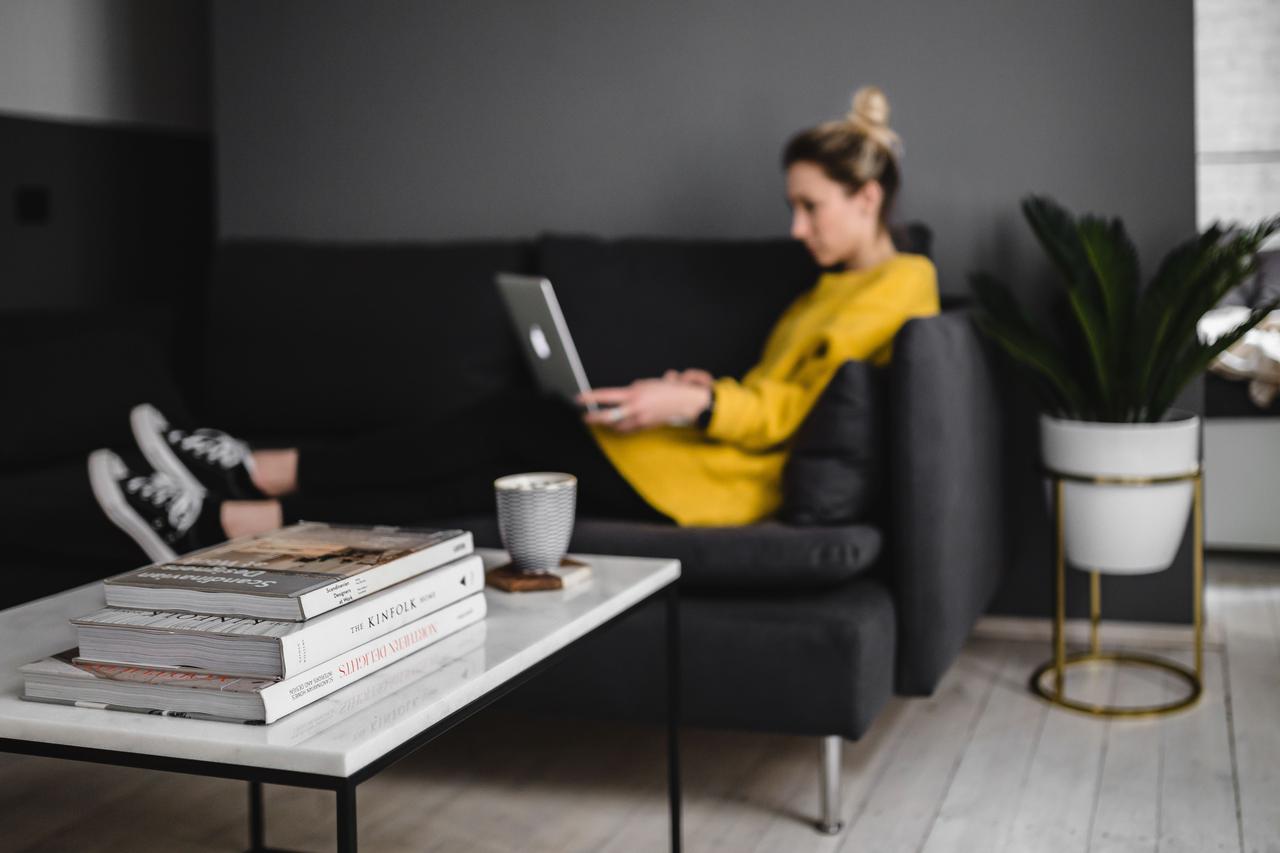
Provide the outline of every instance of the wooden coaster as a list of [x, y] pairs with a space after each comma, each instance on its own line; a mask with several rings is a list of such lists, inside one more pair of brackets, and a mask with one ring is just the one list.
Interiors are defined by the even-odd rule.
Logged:
[[584, 582], [590, 578], [590, 565], [567, 557], [562, 560], [560, 566], [544, 573], [527, 573], [516, 570], [510, 562], [486, 571], [486, 585], [508, 592], [520, 592], [558, 590]]

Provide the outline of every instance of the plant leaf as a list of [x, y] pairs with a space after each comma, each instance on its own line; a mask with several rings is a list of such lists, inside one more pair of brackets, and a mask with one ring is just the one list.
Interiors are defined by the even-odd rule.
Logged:
[[1158, 390], [1150, 408], [1150, 418], [1154, 421], [1160, 419], [1186, 384], [1205, 370], [1216, 357], [1238, 341], [1280, 305], [1280, 298], [1252, 310], [1242, 322], [1210, 344], [1202, 343], [1197, 339], [1185, 349], [1174, 368], [1170, 371], [1164, 386]]
[[1132, 346], [1136, 356], [1130, 385], [1144, 398], [1143, 407], [1150, 403], [1151, 391], [1157, 384], [1153, 378], [1161, 364], [1168, 364], [1173, 358], [1173, 353], [1169, 352], [1170, 328], [1180, 296], [1180, 291], [1191, 280], [1197, 278], [1209, 259], [1209, 249], [1219, 241], [1222, 232], [1215, 224], [1202, 234], [1180, 244], [1167, 254], [1141, 299], [1137, 314], [1137, 327]]
[[1107, 403], [1112, 397], [1112, 381], [1110, 339], [1107, 330], [1105, 302], [1089, 261], [1080, 230], [1070, 213], [1051, 199], [1041, 196], [1031, 196], [1022, 202], [1022, 211], [1039, 242], [1064, 276], [1070, 304], [1092, 360], [1092, 381], [1103, 409], [1109, 408]]
[[1110, 389], [1109, 414], [1115, 420], [1123, 420], [1129, 407], [1132, 345], [1130, 331], [1140, 286], [1140, 278], [1137, 251], [1120, 219], [1105, 220], [1090, 216], [1082, 219], [1077, 226], [1082, 248], [1101, 298], [1105, 316], [1106, 364], [1107, 378]]
[[1006, 285], [986, 273], [975, 273], [969, 278], [980, 308], [973, 319], [979, 328], [1010, 355], [1013, 359], [1043, 379], [1054, 409], [1064, 413], [1076, 411], [1084, 404], [1084, 396], [1072, 375], [1068, 363], [1049, 341], [1032, 323], [1015, 299]]

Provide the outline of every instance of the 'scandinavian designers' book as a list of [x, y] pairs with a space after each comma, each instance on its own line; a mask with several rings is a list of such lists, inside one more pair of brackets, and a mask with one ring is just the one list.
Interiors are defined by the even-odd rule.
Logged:
[[470, 554], [474, 546], [470, 532], [458, 530], [419, 530], [390, 527], [343, 526], [306, 522], [259, 535], [235, 540], [187, 554], [172, 561], [154, 564], [105, 580], [106, 604], [115, 607], [303, 621]]

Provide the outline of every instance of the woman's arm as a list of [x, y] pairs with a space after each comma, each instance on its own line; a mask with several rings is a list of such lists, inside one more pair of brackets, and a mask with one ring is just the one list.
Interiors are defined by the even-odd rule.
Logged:
[[750, 373], [741, 381], [726, 377], [717, 380], [714, 386], [715, 404], [706, 432], [709, 438], [736, 445], [747, 451], [761, 451], [775, 447], [790, 439], [840, 365], [852, 356], [828, 339], [823, 356], [805, 359], [790, 376], [782, 379], [766, 377]]
[[693, 382], [671, 377], [671, 370], [661, 379], [640, 379], [628, 386], [616, 388], [598, 388], [578, 396], [579, 403], [593, 403], [607, 407], [585, 414], [586, 423], [606, 425], [621, 433], [661, 426], [691, 424], [710, 404], [712, 393], [709, 382]]
[[579, 399], [618, 407], [588, 414], [587, 421], [626, 431], [673, 424], [691, 424], [711, 405], [707, 437], [751, 451], [765, 451], [790, 440], [840, 365], [849, 360], [887, 360], [893, 337], [909, 318], [937, 313], [939, 300], [931, 264], [924, 275], [887, 280], [874, 291], [841, 305], [836, 313], [824, 319], [816, 335], [794, 345], [810, 347], [807, 352], [768, 356], [739, 381], [728, 377], [713, 380], [706, 371], [668, 371], [662, 379], [641, 379], [624, 388], [597, 389]]
[[893, 338], [905, 322], [913, 317], [936, 313], [936, 296], [929, 290], [918, 301], [905, 298], [905, 294], [895, 294], [897, 299], [881, 304], [860, 304], [857, 310], [833, 319], [814, 348], [794, 364], [786, 375], [768, 374], [757, 365], [740, 382], [729, 377], [718, 379], [714, 384], [715, 403], [707, 431], [708, 437], [752, 451], [763, 451], [780, 445], [792, 437], [840, 366], [850, 360], [873, 360], [879, 363], [887, 360]]

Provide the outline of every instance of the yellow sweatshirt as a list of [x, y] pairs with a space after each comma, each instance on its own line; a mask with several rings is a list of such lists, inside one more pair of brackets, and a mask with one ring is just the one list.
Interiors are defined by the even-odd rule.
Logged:
[[716, 381], [713, 416], [705, 432], [693, 427], [652, 429], [623, 435], [601, 426], [593, 428], [594, 438], [617, 470], [650, 505], [687, 527], [751, 524], [776, 512], [781, 500], [781, 476], [792, 437], [839, 366], [849, 359], [888, 363], [893, 336], [911, 318], [936, 314], [939, 309], [935, 268], [924, 256], [900, 254], [876, 266], [861, 270], [823, 274], [814, 288], [800, 296], [777, 321], [766, 342], [760, 362], [740, 380], [725, 377]]

